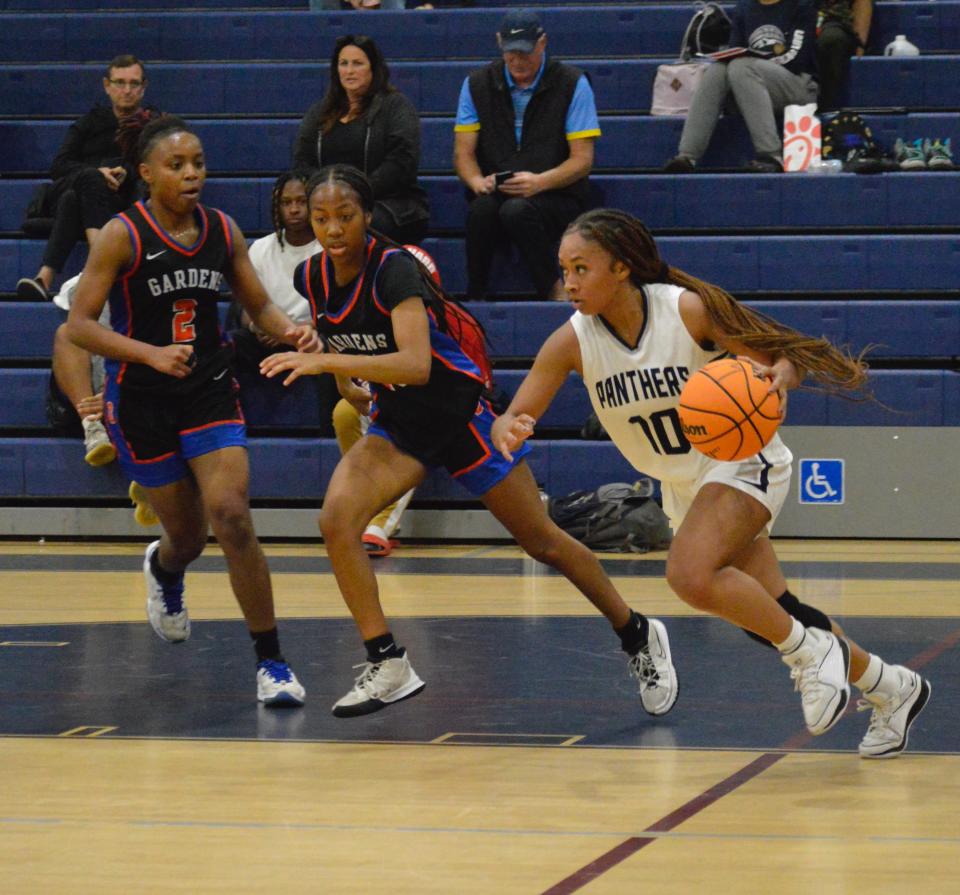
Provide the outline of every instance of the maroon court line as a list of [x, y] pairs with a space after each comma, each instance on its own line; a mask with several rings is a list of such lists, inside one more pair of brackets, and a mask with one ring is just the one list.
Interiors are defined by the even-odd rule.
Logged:
[[[646, 828], [643, 833], [660, 833], [670, 831], [734, 790], [754, 778], [790, 753], [785, 751], [776, 753], [764, 753], [741, 769]], [[640, 836], [629, 838], [545, 891], [541, 895], [568, 895], [580, 889], [655, 840], [656, 836]], [[913, 657], [904, 664], [916, 671], [920, 669], [960, 642], [960, 628], [953, 631], [940, 641]], [[800, 749], [813, 739], [812, 735], [804, 731], [788, 739], [781, 748], [792, 751]]]

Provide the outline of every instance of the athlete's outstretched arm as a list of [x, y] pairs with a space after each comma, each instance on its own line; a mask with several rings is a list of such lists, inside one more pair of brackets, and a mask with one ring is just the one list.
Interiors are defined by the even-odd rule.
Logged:
[[100, 325], [98, 319], [116, 278], [134, 259], [129, 235], [125, 225], [115, 217], [105, 225], [92, 245], [88, 259], [78, 284], [67, 322], [67, 335], [73, 343], [95, 354], [118, 360], [148, 365], [161, 372], [180, 379], [190, 374], [189, 360], [194, 348], [188, 345], [170, 345], [161, 348], [117, 333]]
[[570, 372], [581, 370], [581, 359], [579, 345], [571, 323], [567, 322], [553, 333], [542, 346], [529, 373], [521, 384], [509, 407], [493, 424], [491, 436], [494, 445], [508, 461], [512, 461], [511, 451], [532, 435], [536, 422], [549, 406], [557, 392], [565, 382]]
[[340, 376], [352, 377], [383, 384], [416, 385], [425, 384], [429, 379], [432, 361], [428, 318], [421, 297], [412, 295], [391, 310], [391, 324], [398, 351], [380, 355], [341, 354], [330, 352], [309, 355], [288, 353], [270, 355], [261, 362], [261, 372], [270, 379], [283, 371], [291, 371], [284, 381], [285, 386], [301, 376], [330, 372]]
[[232, 258], [225, 275], [236, 299], [242, 306], [257, 328], [278, 341], [295, 347], [302, 351], [316, 351], [319, 345], [315, 330], [307, 324], [296, 324], [277, 306], [272, 302], [250, 261], [245, 238], [234, 220], [226, 215], [230, 227], [234, 249]]

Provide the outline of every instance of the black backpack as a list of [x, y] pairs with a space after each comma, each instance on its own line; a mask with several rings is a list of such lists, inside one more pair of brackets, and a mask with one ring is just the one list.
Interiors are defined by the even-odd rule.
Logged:
[[549, 500], [547, 508], [551, 518], [558, 526], [593, 550], [600, 551], [642, 553], [667, 547], [672, 539], [667, 518], [658, 504], [649, 494], [654, 486], [648, 478], [632, 484], [616, 483], [604, 485], [593, 491], [575, 491], [565, 496]]
[[728, 46], [731, 31], [731, 22], [727, 14], [720, 5], [714, 2], [695, 2], [696, 11], [690, 21], [682, 39], [680, 55], [681, 60], [689, 60], [699, 54], [710, 54]]
[[881, 147], [877, 144], [869, 127], [859, 114], [846, 110], [839, 112], [822, 126], [822, 158], [842, 161], [844, 171], [856, 173], [879, 173], [892, 168]]

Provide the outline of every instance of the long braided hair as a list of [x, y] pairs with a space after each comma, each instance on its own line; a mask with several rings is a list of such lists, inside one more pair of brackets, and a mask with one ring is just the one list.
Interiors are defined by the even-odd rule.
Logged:
[[293, 169], [280, 174], [274, 184], [271, 196], [271, 217], [275, 233], [282, 250], [284, 243], [283, 234], [284, 228], [280, 212], [283, 189], [289, 181], [298, 180], [302, 183], [306, 189], [311, 177], [311, 172], [304, 169]]
[[[387, 247], [401, 251], [415, 262], [420, 272], [424, 287], [423, 303], [433, 318], [440, 332], [448, 335], [455, 340], [479, 368], [486, 388], [490, 390], [493, 386], [492, 367], [487, 350], [487, 335], [481, 323], [445, 291], [422, 261], [404, 247], [372, 227], [367, 227], [368, 232]], [[351, 165], [336, 164], [323, 168], [311, 177], [306, 187], [308, 205], [314, 191], [324, 184], [337, 184], [345, 186], [355, 194], [363, 211], [369, 214], [373, 212], [375, 202], [372, 186], [364, 173]]]
[[863, 359], [865, 351], [856, 357], [836, 347], [826, 339], [808, 336], [782, 324], [767, 315], [744, 306], [722, 288], [699, 279], [662, 261], [651, 233], [636, 217], [617, 209], [601, 208], [586, 212], [571, 222], [566, 233], [576, 232], [585, 239], [598, 244], [612, 257], [629, 267], [631, 282], [638, 288], [648, 284], [662, 282], [675, 284], [698, 294], [717, 329], [747, 346], [777, 356], [785, 356], [797, 366], [801, 379], [809, 373], [826, 392], [869, 398], [867, 386], [867, 366]]

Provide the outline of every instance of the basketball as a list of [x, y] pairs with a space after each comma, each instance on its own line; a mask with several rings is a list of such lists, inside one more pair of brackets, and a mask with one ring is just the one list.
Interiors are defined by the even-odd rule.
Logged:
[[772, 438], [779, 425], [780, 402], [777, 393], [767, 393], [771, 382], [756, 375], [749, 362], [732, 358], [726, 358], [711, 362], [693, 374], [684, 386], [680, 396], [679, 412], [682, 431], [692, 446], [707, 456], [720, 461], [738, 461], [758, 453]]

